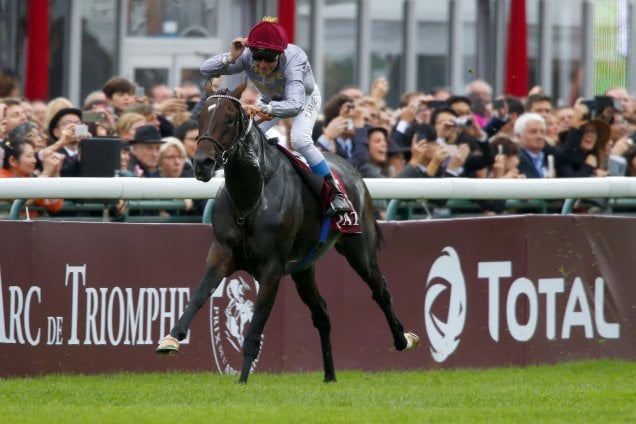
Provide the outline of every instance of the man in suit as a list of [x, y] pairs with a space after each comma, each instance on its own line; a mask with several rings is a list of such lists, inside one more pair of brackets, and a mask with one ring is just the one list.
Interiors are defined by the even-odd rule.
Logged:
[[520, 148], [519, 155], [520, 161], [518, 167], [519, 172], [529, 178], [533, 178], [554, 177], [554, 170], [559, 157], [558, 150], [547, 143], [545, 138], [546, 132], [546, 124], [542, 116], [537, 113], [528, 112], [521, 115], [514, 124], [514, 131], [519, 143]]
[[65, 155], [60, 175], [63, 177], [75, 177], [79, 176], [80, 169], [78, 153], [79, 153], [79, 144], [82, 138], [89, 134], [80, 132], [81, 129], [86, 129], [82, 122], [82, 114], [81, 110], [74, 108], [63, 108], [56, 113], [52, 118], [49, 124], [49, 134], [54, 143], [57, 147], [56, 152]]

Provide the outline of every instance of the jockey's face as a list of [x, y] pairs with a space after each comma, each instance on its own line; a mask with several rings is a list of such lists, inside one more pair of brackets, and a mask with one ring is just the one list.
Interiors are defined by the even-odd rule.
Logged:
[[257, 71], [262, 75], [268, 75], [272, 73], [277, 66], [279, 61], [280, 53], [273, 51], [267, 51], [263, 52], [253, 52], [252, 57], [256, 65]]

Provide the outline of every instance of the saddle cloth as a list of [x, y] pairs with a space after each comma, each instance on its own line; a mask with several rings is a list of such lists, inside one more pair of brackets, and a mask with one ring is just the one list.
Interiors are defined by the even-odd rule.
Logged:
[[[315, 193], [319, 199], [323, 215], [323, 228], [321, 231], [321, 242], [327, 235], [325, 230], [336, 231], [347, 234], [357, 234], [362, 232], [359, 223], [359, 217], [357, 212], [347, 197], [347, 201], [350, 207], [350, 211], [340, 213], [330, 217], [324, 214], [328, 205], [333, 198], [333, 188], [320, 177], [313, 173], [307, 164], [290, 151], [276, 142], [276, 147], [289, 159], [308, 186]], [[344, 185], [339, 174], [332, 170], [332, 172], [340, 185], [340, 187], [346, 194]], [[328, 221], [329, 227], [325, 228]]]

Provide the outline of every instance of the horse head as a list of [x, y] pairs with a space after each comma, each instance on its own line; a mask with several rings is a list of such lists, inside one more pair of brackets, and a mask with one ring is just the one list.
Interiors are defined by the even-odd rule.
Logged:
[[205, 182], [209, 181], [215, 171], [223, 165], [228, 153], [236, 143], [245, 137], [245, 133], [250, 119], [243, 110], [240, 103], [241, 94], [247, 85], [247, 80], [234, 90], [222, 89], [217, 92], [211, 91], [207, 93], [208, 97], [198, 116], [199, 134], [197, 141], [197, 149], [194, 155], [193, 164], [196, 178]]

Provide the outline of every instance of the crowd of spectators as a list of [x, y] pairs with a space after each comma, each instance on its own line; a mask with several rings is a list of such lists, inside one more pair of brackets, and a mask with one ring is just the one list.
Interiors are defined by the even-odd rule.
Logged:
[[[544, 178], [636, 176], [636, 102], [623, 87], [615, 87], [592, 99], [578, 99], [574, 105], [556, 105], [553, 98], [539, 87], [534, 87], [524, 99], [508, 95], [495, 97], [489, 83], [475, 79], [461, 94], [442, 88], [429, 93], [417, 91], [401, 94], [398, 106], [388, 105], [387, 98], [390, 88], [387, 80], [380, 76], [367, 90], [349, 85], [323, 103], [321, 116], [312, 133], [317, 148], [344, 157], [366, 178]], [[89, 138], [117, 138], [119, 142], [119, 166], [112, 175], [154, 178], [193, 178], [192, 160], [198, 133], [196, 106], [204, 94], [196, 83], [185, 83], [172, 90], [163, 83], [141, 91], [133, 81], [118, 76], [106, 81], [101, 89], [89, 94], [81, 106], [61, 97], [47, 101], [28, 101], [19, 96], [19, 81], [10, 75], [1, 75], [0, 80], [0, 160], [3, 164], [0, 177], [69, 177], [85, 175], [82, 163], [82, 142]], [[267, 134], [290, 148], [289, 123], [284, 120]], [[47, 213], [54, 215], [62, 208], [62, 199], [32, 200]], [[479, 203], [483, 213], [505, 213], [505, 201], [484, 201]], [[184, 213], [201, 214], [204, 203], [187, 199]], [[603, 203], [581, 204], [578, 211], [603, 210]], [[256, 102], [255, 90], [247, 89], [241, 99], [246, 103]], [[379, 217], [383, 216], [384, 202], [375, 202]], [[118, 202], [116, 213], [125, 212], [125, 203]]]

